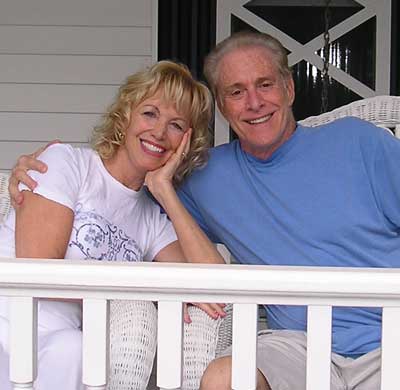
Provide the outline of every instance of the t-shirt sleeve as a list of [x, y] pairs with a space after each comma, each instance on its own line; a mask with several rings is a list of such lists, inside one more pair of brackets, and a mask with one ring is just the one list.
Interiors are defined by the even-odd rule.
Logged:
[[[80, 176], [80, 172], [78, 168], [77, 157], [74, 150], [71, 146], [63, 144], [58, 144], [48, 147], [38, 158], [48, 165], [48, 169], [45, 173], [41, 173], [34, 171], [27, 172], [38, 184], [33, 192], [67, 207], [74, 210], [76, 205], [79, 191]], [[19, 185], [20, 190], [30, 190], [23, 184]]]
[[374, 134], [368, 134], [370, 139], [363, 141], [369, 143], [367, 150], [368, 154], [364, 152], [366, 164], [370, 174], [372, 187], [375, 194], [377, 203], [386, 219], [399, 228], [400, 226], [400, 139], [398, 139], [384, 129], [375, 129]]
[[153, 234], [153, 238], [145, 255], [144, 258], [145, 261], [153, 261], [156, 255], [165, 247], [171, 243], [177, 240], [177, 236], [173, 226], [171, 222], [165, 213], [162, 213], [160, 208], [157, 205], [155, 208], [152, 226]]

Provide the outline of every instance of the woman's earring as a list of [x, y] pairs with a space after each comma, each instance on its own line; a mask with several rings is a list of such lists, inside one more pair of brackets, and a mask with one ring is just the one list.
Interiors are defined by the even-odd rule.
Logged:
[[124, 143], [125, 135], [121, 130], [117, 130], [115, 134], [116, 142], [117, 140], [118, 144], [122, 145]]

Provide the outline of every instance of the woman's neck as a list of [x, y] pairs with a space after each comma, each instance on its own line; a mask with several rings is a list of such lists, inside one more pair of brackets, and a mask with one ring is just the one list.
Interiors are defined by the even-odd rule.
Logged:
[[128, 161], [124, 162], [122, 156], [117, 154], [109, 159], [102, 159], [103, 164], [105, 168], [112, 177], [126, 187], [131, 189], [137, 191], [141, 188], [144, 182], [145, 176], [144, 174], [138, 174]]

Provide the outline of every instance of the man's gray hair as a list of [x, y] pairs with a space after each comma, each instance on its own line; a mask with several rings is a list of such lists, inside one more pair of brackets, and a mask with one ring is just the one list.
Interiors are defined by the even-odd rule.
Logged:
[[224, 55], [236, 49], [248, 47], [264, 47], [272, 53], [277, 65], [278, 70], [284, 79], [286, 79], [291, 76], [291, 70], [288, 65], [287, 51], [280, 42], [279, 40], [265, 33], [245, 31], [241, 31], [232, 35], [219, 43], [207, 56], [204, 63], [204, 74], [215, 97], [218, 98], [217, 93], [217, 84], [219, 76], [219, 64]]

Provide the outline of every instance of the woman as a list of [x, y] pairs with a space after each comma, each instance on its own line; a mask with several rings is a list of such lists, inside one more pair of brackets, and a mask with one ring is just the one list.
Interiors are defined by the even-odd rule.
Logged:
[[[10, 214], [0, 232], [0, 257], [47, 258], [71, 258], [126, 261], [181, 261], [222, 263], [223, 260], [180, 203], [174, 189], [192, 170], [205, 163], [208, 144], [208, 125], [211, 114], [211, 98], [207, 88], [195, 80], [184, 66], [167, 61], [161, 61], [148, 69], [130, 76], [121, 87], [115, 101], [104, 116], [103, 123], [94, 130], [92, 142], [93, 150], [74, 148], [68, 145], [53, 145], [44, 151], [40, 158], [49, 166], [45, 174], [32, 174], [38, 184], [34, 191], [25, 191], [23, 204]], [[36, 384], [36, 390], [72, 390], [81, 388], [81, 307], [79, 302], [53, 301], [40, 300], [39, 305], [39, 372]], [[6, 298], [0, 300], [0, 361], [7, 361], [8, 308]], [[216, 304], [205, 305], [206, 310], [213, 316], [224, 315], [222, 308]], [[144, 183], [169, 215], [170, 221], [150, 198], [144, 188]], [[4, 371], [0, 376], [0, 389], [12, 389]], [[144, 388], [149, 376], [148, 372], [136, 388]], [[147, 359], [154, 359], [154, 350], [148, 353]], [[111, 347], [111, 361], [115, 357]], [[67, 360], [60, 356], [70, 356]]]

